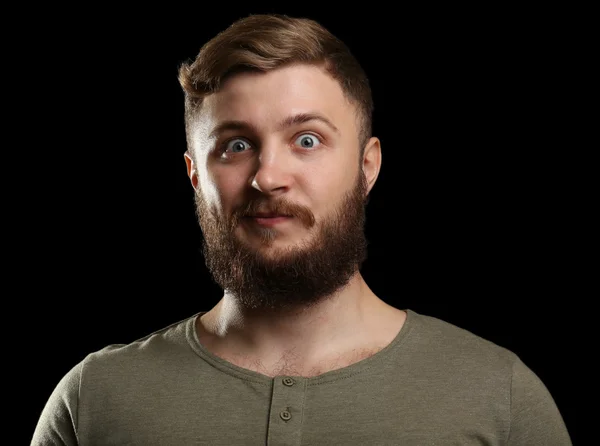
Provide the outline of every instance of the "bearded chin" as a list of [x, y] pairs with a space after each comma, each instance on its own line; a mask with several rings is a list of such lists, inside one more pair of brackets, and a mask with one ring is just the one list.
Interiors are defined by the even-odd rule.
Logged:
[[234, 234], [234, 228], [216, 223], [215, 218], [209, 217], [198, 196], [197, 208], [204, 235], [203, 244], [203, 254], [206, 265], [217, 284], [234, 297], [243, 308], [255, 310], [281, 311], [308, 308], [345, 287], [367, 257], [367, 241], [364, 234], [365, 206], [363, 188], [359, 187], [350, 194], [335, 213], [322, 223], [315, 225], [307, 236], [308, 241], [283, 249], [275, 250], [268, 255], [242, 242]]

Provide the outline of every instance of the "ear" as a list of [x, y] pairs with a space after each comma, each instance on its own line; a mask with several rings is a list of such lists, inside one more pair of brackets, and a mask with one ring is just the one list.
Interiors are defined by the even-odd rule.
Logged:
[[380, 140], [375, 137], [371, 137], [366, 146], [364, 151], [362, 163], [362, 169], [368, 184], [367, 195], [371, 191], [378, 177], [381, 167], [382, 157]]
[[187, 168], [187, 173], [189, 178], [190, 178], [193, 188], [196, 189], [198, 185], [198, 179], [197, 172], [193, 158], [189, 151], [184, 152], [184, 156]]

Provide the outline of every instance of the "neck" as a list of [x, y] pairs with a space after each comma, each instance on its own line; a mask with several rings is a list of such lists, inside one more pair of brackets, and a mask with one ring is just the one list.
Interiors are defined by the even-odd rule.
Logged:
[[218, 349], [226, 348], [230, 352], [247, 357], [278, 360], [291, 354], [295, 358], [308, 362], [314, 361], [353, 346], [364, 344], [370, 336], [379, 336], [378, 327], [382, 327], [382, 317], [390, 314], [391, 307], [379, 299], [369, 288], [360, 274], [356, 273], [345, 287], [333, 295], [328, 296], [309, 308], [296, 309], [278, 313], [258, 312], [242, 308], [238, 305], [235, 297], [226, 293], [218, 304], [210, 311], [199, 319], [199, 329], [209, 336], [211, 344]]

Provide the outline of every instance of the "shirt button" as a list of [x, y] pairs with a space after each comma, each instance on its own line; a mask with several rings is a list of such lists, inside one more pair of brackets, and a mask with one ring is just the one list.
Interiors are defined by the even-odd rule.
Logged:
[[280, 412], [280, 417], [285, 421], [287, 421], [291, 419], [291, 413], [287, 411], [284, 411]]
[[294, 385], [295, 381], [291, 378], [288, 377], [283, 379], [283, 384], [287, 386], [291, 386]]

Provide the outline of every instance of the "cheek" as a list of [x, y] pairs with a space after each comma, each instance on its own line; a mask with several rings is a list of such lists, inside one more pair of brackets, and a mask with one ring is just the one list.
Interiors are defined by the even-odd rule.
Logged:
[[223, 183], [218, 174], [216, 176], [213, 168], [212, 170], [206, 157], [198, 159], [197, 169], [199, 193], [202, 197], [208, 209], [211, 209], [211, 213], [215, 211], [222, 215], [223, 203], [223, 191], [219, 184]]
[[319, 172], [315, 172], [313, 179], [308, 186], [314, 207], [313, 212], [319, 215], [329, 215], [335, 207], [344, 197], [347, 192], [352, 188], [355, 178], [355, 174], [349, 170], [349, 166], [342, 167], [338, 164], [335, 169], [328, 168], [319, 170]]
[[338, 156], [333, 159], [328, 160], [328, 161], [317, 166], [312, 174], [314, 183], [323, 194], [327, 191], [343, 191], [349, 189], [355, 182], [358, 169], [358, 162], [348, 156]]
[[208, 186], [211, 191], [211, 195], [209, 199], [217, 205], [221, 212], [228, 215], [232, 212], [233, 208], [240, 205], [239, 201], [244, 195], [243, 193], [246, 186], [244, 176], [227, 169], [214, 169], [207, 173], [207, 181]]

